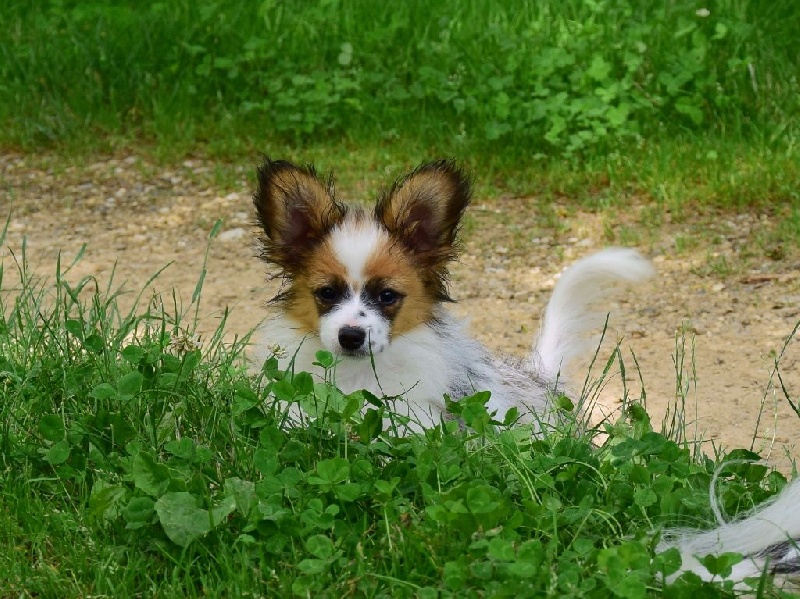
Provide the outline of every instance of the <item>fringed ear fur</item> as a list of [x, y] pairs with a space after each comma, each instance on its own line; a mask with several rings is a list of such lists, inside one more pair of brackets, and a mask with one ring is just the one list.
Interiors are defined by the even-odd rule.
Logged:
[[445, 273], [446, 264], [456, 257], [456, 237], [460, 221], [471, 197], [471, 187], [469, 179], [453, 161], [441, 160], [420, 166], [410, 174], [396, 182], [389, 192], [379, 199], [375, 209], [375, 216], [395, 238], [401, 241], [424, 268], [438, 269]]
[[447, 287], [448, 265], [457, 255], [457, 233], [461, 219], [471, 197], [471, 185], [468, 177], [453, 161], [441, 160], [423, 165], [395, 183], [391, 189], [378, 200], [374, 214], [393, 237], [407, 249], [419, 267], [419, 273], [430, 292], [442, 301], [450, 301]]
[[299, 167], [285, 161], [273, 161], [266, 157], [264, 163], [258, 169], [258, 186], [253, 198], [259, 222], [266, 236], [262, 238], [262, 257], [265, 261], [278, 265], [285, 271], [290, 272], [301, 266], [304, 260], [323, 238], [345, 216], [346, 208], [335, 200], [332, 177], [325, 181], [319, 178], [312, 166]]

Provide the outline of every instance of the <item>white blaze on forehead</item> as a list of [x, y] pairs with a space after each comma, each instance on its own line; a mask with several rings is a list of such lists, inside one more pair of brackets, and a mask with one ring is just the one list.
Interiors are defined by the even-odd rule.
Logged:
[[332, 231], [330, 239], [335, 256], [345, 268], [350, 279], [356, 281], [363, 281], [363, 271], [368, 259], [375, 254], [386, 239], [386, 232], [376, 223], [370, 220], [360, 221], [353, 221], [349, 220], [342, 223]]

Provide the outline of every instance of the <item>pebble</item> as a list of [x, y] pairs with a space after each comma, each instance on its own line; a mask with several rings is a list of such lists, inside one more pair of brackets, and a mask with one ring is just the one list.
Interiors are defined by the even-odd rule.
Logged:
[[238, 240], [244, 237], [246, 231], [242, 228], [238, 227], [224, 231], [218, 235], [218, 239], [222, 242], [229, 242]]

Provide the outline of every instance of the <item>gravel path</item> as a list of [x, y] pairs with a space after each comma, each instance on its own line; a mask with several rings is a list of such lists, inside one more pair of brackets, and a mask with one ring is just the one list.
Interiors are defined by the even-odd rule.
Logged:
[[[639, 398], [641, 385], [631, 352], [639, 363], [649, 411], [657, 424], [676, 397], [676, 331], [686, 332], [685, 378], [690, 385], [686, 411], [691, 435], [717, 446], [750, 446], [758, 423], [755, 447], [786, 468], [800, 438], [800, 422], [779, 388], [769, 385], [775, 358], [800, 317], [800, 252], [771, 241], [780, 223], [768, 215], [741, 214], [703, 215], [671, 223], [670, 215], [643, 205], [626, 206], [624, 210], [582, 211], [557, 203], [537, 207], [532, 199], [475, 200], [465, 229], [462, 259], [453, 270], [452, 290], [457, 314], [469, 316], [476, 336], [494, 350], [521, 355], [527, 351], [546, 300], [559, 272], [577, 258], [602, 247], [622, 243], [636, 247], [653, 259], [660, 273], [655, 280], [639, 288], [621, 292], [612, 306], [612, 325], [600, 361], [601, 365], [620, 338], [629, 397]], [[134, 293], [167, 262], [173, 262], [152, 285], [156, 293], [175, 289], [187, 306], [201, 271], [208, 233], [216, 219], [224, 219], [223, 230], [211, 246], [201, 311], [204, 331], [212, 331], [226, 306], [231, 310], [228, 335], [243, 335], [265, 316], [264, 304], [272, 291], [265, 281], [265, 268], [256, 257], [250, 207], [250, 164], [238, 170], [227, 191], [215, 183], [215, 165], [193, 160], [171, 169], [158, 168], [139, 157], [114, 158], [68, 168], [48, 166], [47, 159], [0, 154], [0, 218], [11, 212], [8, 236], [0, 252], [8, 290], [14, 260], [26, 238], [28, 262], [39, 275], [52, 275], [59, 250], [68, 261], [86, 244], [85, 254], [69, 273], [70, 280], [92, 275], [103, 285], [116, 265], [116, 281]], [[793, 402], [800, 394], [799, 350], [792, 342], [781, 361], [781, 376]], [[609, 379], [601, 393], [598, 414], [618, 408], [623, 387], [619, 373]], [[575, 371], [583, 377], [585, 365]]]

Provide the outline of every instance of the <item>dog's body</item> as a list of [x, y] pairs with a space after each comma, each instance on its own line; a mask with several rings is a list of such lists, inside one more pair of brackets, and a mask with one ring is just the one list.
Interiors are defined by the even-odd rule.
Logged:
[[314, 364], [318, 350], [328, 350], [339, 358], [334, 370], [334, 383], [346, 393], [364, 388], [379, 397], [399, 397], [394, 409], [410, 417], [413, 428], [427, 428], [440, 422], [445, 413], [445, 394], [455, 401], [478, 391], [491, 391], [488, 408], [502, 420], [510, 408], [517, 408], [521, 422], [535, 423], [547, 416], [549, 398], [558, 386], [561, 367], [587, 347], [586, 333], [601, 326], [605, 312], [593, 312], [589, 305], [604, 296], [613, 282], [637, 282], [650, 276], [653, 267], [634, 250], [609, 249], [578, 262], [561, 276], [547, 309], [539, 336], [528, 359], [498, 358], [467, 334], [465, 324], [445, 310], [447, 265], [455, 256], [456, 231], [470, 196], [469, 183], [461, 171], [448, 161], [424, 165], [397, 183], [378, 203], [373, 215], [341, 205], [333, 198], [332, 185], [319, 179], [311, 169], [268, 160], [260, 170], [255, 203], [264, 231], [264, 257], [282, 270], [285, 287], [274, 302], [279, 308], [278, 314], [263, 326], [264, 347], [280, 346], [285, 356], [284, 367], [291, 363], [296, 370], [320, 371]]
[[[431, 320], [395, 339], [380, 353], [364, 357], [342, 357], [335, 367], [334, 379], [338, 387], [347, 393], [364, 388], [377, 396], [402, 397], [395, 407], [401, 410], [406, 407], [412, 420], [424, 428], [436, 425], [445, 412], [444, 395], [456, 400], [480, 390], [491, 391], [488, 407], [501, 421], [510, 408], [517, 407], [522, 422], [535, 422], [547, 414], [549, 397], [556, 389], [562, 366], [587, 346], [584, 333], [603, 321], [587, 309], [590, 301], [598, 299], [612, 281], [619, 280], [635, 281], [648, 275], [650, 265], [632, 250], [607, 250], [575, 264], [561, 277], [546, 313], [544, 325], [528, 360], [493, 356], [486, 348], [468, 335], [465, 323], [440, 306], [432, 312]], [[283, 349], [285, 365], [292, 361], [296, 370], [319, 371], [314, 365], [318, 350], [333, 351], [319, 337], [298, 327], [296, 323], [280, 315], [268, 321], [263, 328], [265, 347], [276, 345]], [[597, 287], [587, 288], [587, 281], [597, 282]]]
[[[254, 201], [263, 231], [263, 258], [276, 268], [285, 285], [272, 303], [278, 313], [263, 326], [263, 343], [255, 354], [263, 359], [271, 348], [281, 347], [282, 367], [318, 373], [316, 353], [325, 349], [337, 357], [333, 380], [344, 393], [365, 389], [380, 397], [395, 397], [394, 408], [410, 417], [414, 429], [436, 426], [445, 415], [445, 395], [456, 401], [476, 391], [491, 391], [488, 407], [501, 420], [511, 408], [517, 408], [521, 421], [536, 423], [547, 417], [551, 395], [561, 385], [560, 368], [587, 348], [586, 334], [602, 325], [604, 310], [595, 313], [590, 307], [616, 282], [638, 282], [650, 276], [653, 268], [633, 250], [610, 249], [579, 261], [564, 273], [556, 285], [530, 356], [523, 360], [497, 358], [467, 334], [464, 324], [446, 311], [448, 264], [456, 255], [456, 232], [470, 197], [469, 181], [452, 162], [435, 162], [419, 168], [398, 182], [379, 200], [372, 214], [340, 204], [334, 197], [332, 181], [322, 181], [313, 170], [267, 159], [259, 171], [259, 185]], [[795, 482], [770, 504], [745, 519], [710, 531], [667, 531], [661, 549], [677, 546], [683, 557], [683, 568], [710, 577], [695, 556], [734, 550], [748, 557], [733, 574], [736, 580], [758, 575], [766, 569], [776, 573], [800, 573], [800, 482]]]

